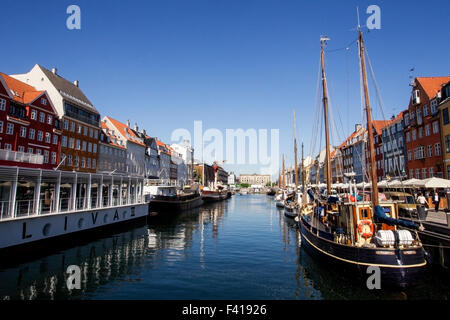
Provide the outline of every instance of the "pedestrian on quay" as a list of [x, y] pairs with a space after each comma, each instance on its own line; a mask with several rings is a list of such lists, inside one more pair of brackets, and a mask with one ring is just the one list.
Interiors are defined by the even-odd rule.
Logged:
[[438, 192], [436, 190], [434, 193], [434, 198], [433, 198], [435, 206], [435, 211], [437, 212], [439, 208], [440, 197]]
[[422, 194], [424, 193], [419, 193], [419, 195], [417, 199], [417, 200], [419, 204], [424, 206], [428, 208], [428, 204], [426, 199], [424, 195]]

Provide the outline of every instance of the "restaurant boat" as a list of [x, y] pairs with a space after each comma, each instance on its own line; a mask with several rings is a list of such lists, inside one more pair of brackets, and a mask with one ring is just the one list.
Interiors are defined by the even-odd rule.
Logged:
[[98, 174], [66, 171], [0, 166], [0, 252], [4, 252], [29, 245], [64, 236], [74, 236], [79, 233], [113, 225], [137, 219], [145, 219], [148, 213], [148, 205], [143, 195], [143, 178], [114, 174]]
[[[316, 198], [310, 189], [308, 193], [313, 202], [302, 206], [298, 223], [301, 233], [301, 245], [313, 256], [333, 264], [333, 270], [348, 271], [354, 278], [367, 279], [373, 272], [373, 268], [379, 268], [382, 287], [387, 286], [404, 287], [412, 284], [426, 267], [426, 262], [424, 249], [416, 231], [420, 227], [413, 223], [398, 219], [398, 205], [393, 201], [379, 201], [376, 173], [373, 137], [373, 131], [368, 129], [368, 141], [370, 160], [370, 174], [372, 181], [372, 188], [371, 201], [352, 202], [332, 201], [322, 201]], [[328, 121], [328, 110], [327, 87], [324, 66], [324, 46], [328, 38], [321, 37], [321, 71], [326, 139], [326, 161], [325, 168], [330, 168]], [[358, 41], [360, 62], [364, 91], [367, 128], [372, 128], [370, 103], [367, 91], [367, 79], [365, 65], [365, 48], [360, 28], [358, 28]], [[327, 181], [327, 190], [329, 195], [331, 188], [331, 171], [326, 169]], [[400, 230], [399, 225], [411, 230]]]

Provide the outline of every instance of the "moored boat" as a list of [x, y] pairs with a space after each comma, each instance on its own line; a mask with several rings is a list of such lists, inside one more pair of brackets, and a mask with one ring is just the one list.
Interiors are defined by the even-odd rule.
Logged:
[[144, 193], [150, 195], [149, 213], [170, 213], [182, 211], [192, 209], [201, 206], [202, 202], [202, 197], [198, 191], [185, 192], [187, 191], [178, 191], [176, 187], [174, 186], [156, 185], [158, 186], [146, 186], [144, 189]]
[[228, 191], [219, 189], [215, 190], [212, 190], [207, 187], [205, 187], [201, 192], [201, 197], [204, 202], [216, 202], [221, 201], [227, 199], [227, 192]]
[[[304, 203], [298, 220], [301, 236], [301, 245], [313, 256], [332, 263], [334, 270], [348, 271], [355, 277], [366, 279], [378, 269], [380, 277], [380, 286], [397, 286], [404, 287], [412, 284], [426, 267], [425, 253], [421, 242], [415, 229], [422, 228], [418, 225], [398, 219], [398, 205], [391, 201], [380, 201], [378, 193], [374, 152], [373, 131], [368, 129], [368, 146], [370, 158], [370, 175], [372, 182], [371, 197], [370, 201], [345, 202], [335, 197], [323, 200], [316, 197], [312, 191], [308, 193], [314, 204], [314, 211], [310, 210], [311, 204]], [[321, 36], [321, 65], [326, 143], [326, 161], [325, 168], [331, 168], [329, 150], [327, 89], [324, 65], [324, 45], [328, 39]], [[364, 56], [364, 44], [360, 27], [358, 33], [359, 53], [364, 91], [367, 128], [372, 128], [371, 111], [367, 90], [367, 83]], [[331, 195], [331, 171], [327, 169], [327, 195]], [[399, 230], [398, 226], [406, 227], [411, 230]]]

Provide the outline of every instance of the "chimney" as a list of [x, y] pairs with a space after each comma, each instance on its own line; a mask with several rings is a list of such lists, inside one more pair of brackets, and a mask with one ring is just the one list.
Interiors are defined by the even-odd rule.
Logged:
[[79, 87], [79, 82], [80, 81], [76, 80], [72, 83], [77, 87]]
[[130, 120], [127, 120], [127, 124], [126, 122], [127, 127], [130, 127]]
[[139, 130], [137, 123], [135, 123], [134, 128], [134, 129], [137, 133], [139, 131], [138, 128]]
[[145, 129], [141, 129], [143, 130], [141, 131], [143, 135], [146, 135], [146, 130]]
[[57, 68], [53, 67], [55, 68], [52, 68], [52, 73], [56, 75], [57, 73]]
[[356, 124], [355, 127], [355, 132], [361, 130], [362, 129], [362, 125], [360, 124]]

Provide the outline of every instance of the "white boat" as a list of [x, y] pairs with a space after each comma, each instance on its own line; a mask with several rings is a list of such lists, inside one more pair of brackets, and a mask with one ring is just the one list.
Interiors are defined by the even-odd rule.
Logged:
[[276, 196], [275, 199], [275, 201], [276, 207], [280, 208], [284, 208], [285, 192], [283, 191], [279, 191]]
[[0, 251], [12, 249], [21, 246], [62, 236], [68, 236], [80, 232], [146, 217], [148, 213], [148, 204], [143, 197], [143, 178], [120, 175], [86, 173], [0, 166]]

